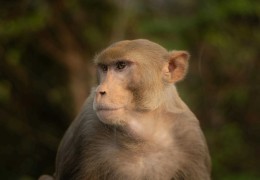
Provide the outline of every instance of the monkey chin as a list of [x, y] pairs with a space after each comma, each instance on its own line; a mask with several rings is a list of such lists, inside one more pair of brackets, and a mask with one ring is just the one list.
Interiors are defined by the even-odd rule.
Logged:
[[96, 110], [96, 113], [100, 121], [106, 124], [113, 125], [120, 125], [122, 123], [122, 119], [119, 117], [123, 117], [123, 116], [125, 113], [124, 108], [117, 108], [115, 109], [104, 109]]

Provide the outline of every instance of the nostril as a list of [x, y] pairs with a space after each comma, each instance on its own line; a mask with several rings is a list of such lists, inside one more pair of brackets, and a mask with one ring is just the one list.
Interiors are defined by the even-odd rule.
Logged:
[[105, 95], [107, 93], [105, 91], [101, 91], [99, 92], [101, 95]]

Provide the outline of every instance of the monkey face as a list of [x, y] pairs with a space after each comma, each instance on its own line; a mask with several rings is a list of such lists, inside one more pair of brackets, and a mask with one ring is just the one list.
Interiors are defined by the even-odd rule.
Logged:
[[119, 124], [125, 119], [122, 119], [127, 112], [131, 110], [131, 106], [133, 101], [133, 96], [131, 92], [127, 87], [129, 83], [130, 77], [135, 65], [131, 61], [123, 60], [116, 60], [108, 64], [104, 64], [100, 63], [98, 66], [99, 81], [100, 81], [99, 85], [96, 89], [95, 94], [93, 106], [95, 111], [96, 111], [97, 115], [101, 121], [107, 124]]

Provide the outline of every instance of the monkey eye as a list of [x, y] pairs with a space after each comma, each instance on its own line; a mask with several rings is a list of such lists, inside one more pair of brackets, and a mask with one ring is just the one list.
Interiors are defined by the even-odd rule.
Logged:
[[120, 61], [116, 62], [115, 66], [116, 64], [116, 69], [121, 70], [123, 69], [127, 66], [127, 62], [125, 61]]
[[100, 64], [98, 65], [100, 69], [104, 72], [107, 72], [108, 70], [108, 66], [104, 64]]

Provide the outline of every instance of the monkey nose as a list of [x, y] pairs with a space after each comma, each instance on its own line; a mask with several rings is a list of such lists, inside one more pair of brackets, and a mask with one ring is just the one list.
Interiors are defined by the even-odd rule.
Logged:
[[99, 91], [100, 95], [105, 95], [106, 93], [106, 91]]

